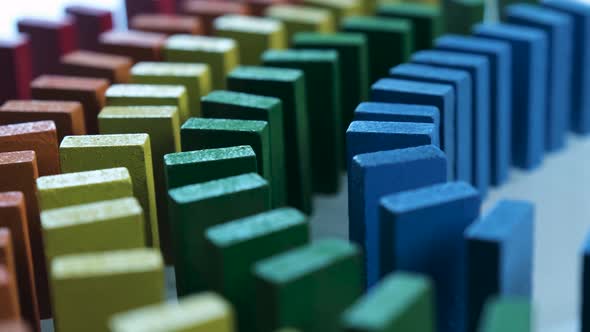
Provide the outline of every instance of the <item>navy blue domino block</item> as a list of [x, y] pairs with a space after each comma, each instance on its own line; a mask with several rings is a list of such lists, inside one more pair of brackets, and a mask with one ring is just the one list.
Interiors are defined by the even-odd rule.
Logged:
[[434, 282], [437, 313], [437, 332], [465, 332], [465, 314], [466, 272], [464, 230], [479, 216], [481, 197], [477, 190], [465, 182], [451, 182], [394, 194], [383, 197], [380, 202], [381, 254], [381, 272], [383, 276], [397, 269], [429, 275]]
[[590, 332], [590, 233], [589, 233], [585, 240], [582, 250], [582, 262], [583, 266], [582, 279], [582, 291], [581, 308], [580, 312], [581, 316], [581, 332]]
[[354, 120], [359, 121], [373, 121], [398, 122], [433, 123], [436, 128], [440, 128], [440, 114], [438, 109], [433, 106], [402, 104], [375, 102], [363, 102], [358, 105], [354, 113]]
[[469, 74], [464, 71], [408, 63], [399, 65], [390, 70], [390, 77], [394, 78], [420, 81], [424, 82], [444, 84], [449, 84], [453, 86], [455, 94], [455, 146], [456, 158], [454, 174], [453, 178], [462, 181], [473, 183], [471, 159], [472, 157], [472, 129], [471, 114], [472, 100], [471, 95], [472, 83]]
[[532, 273], [534, 226], [534, 207], [531, 203], [520, 201], [503, 200], [498, 203], [488, 214], [471, 225], [466, 231], [468, 276], [467, 280], [468, 290], [467, 303], [469, 331], [475, 331], [479, 320], [479, 316], [488, 298], [497, 294], [504, 296], [514, 296], [530, 298], [532, 293]]
[[491, 184], [498, 186], [508, 181], [511, 162], [511, 107], [512, 93], [511, 64], [512, 60], [510, 43], [469, 36], [451, 35], [446, 35], [437, 39], [435, 43], [437, 49], [485, 56], [488, 60], [490, 65], [490, 77], [491, 83], [490, 108], [491, 120], [490, 124], [491, 140]]
[[543, 30], [546, 34], [548, 45], [547, 54], [549, 70], [546, 85], [547, 93], [545, 97], [549, 109], [546, 115], [545, 140], [545, 147], [547, 151], [555, 151], [563, 148], [566, 143], [566, 135], [570, 128], [571, 108], [571, 87], [573, 67], [573, 23], [569, 16], [547, 8], [528, 4], [509, 5], [505, 10], [505, 16], [508, 23], [526, 26]]
[[379, 228], [378, 207], [379, 199], [384, 195], [439, 183], [446, 181], [447, 175], [446, 158], [443, 152], [436, 146], [429, 145], [410, 148], [375, 152], [356, 155], [353, 159], [348, 176], [349, 239], [363, 248], [365, 263], [366, 284], [370, 287], [378, 281], [380, 275], [379, 270]]
[[545, 143], [545, 121], [547, 108], [545, 96], [547, 76], [547, 39], [541, 30], [508, 24], [479, 24], [474, 26], [474, 33], [481, 37], [510, 42], [512, 49], [512, 84], [513, 88], [512, 103], [512, 161], [515, 166], [526, 169], [534, 169], [542, 163]]
[[473, 136], [472, 166], [474, 181], [473, 182], [483, 196], [486, 196], [490, 183], [490, 169], [491, 165], [490, 160], [491, 156], [490, 147], [490, 86], [489, 63], [486, 57], [455, 52], [433, 50], [416, 52], [412, 58], [412, 62], [466, 71], [470, 74], [472, 81], [472, 124]]
[[573, 27], [574, 31], [573, 36], [573, 77], [571, 93], [572, 106], [571, 117], [571, 129], [575, 132], [582, 134], [586, 134], [590, 133], [590, 94], [587, 92], [590, 91], [590, 5], [578, 1], [568, 0], [542, 0], [543, 6], [569, 15], [573, 20]]

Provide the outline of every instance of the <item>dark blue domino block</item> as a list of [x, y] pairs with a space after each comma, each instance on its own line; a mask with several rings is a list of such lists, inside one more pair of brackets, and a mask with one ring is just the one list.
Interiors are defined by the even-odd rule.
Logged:
[[490, 124], [491, 140], [491, 184], [498, 186], [504, 183], [508, 180], [511, 161], [511, 107], [512, 93], [511, 64], [512, 60], [510, 43], [469, 36], [451, 35], [446, 35], [437, 39], [435, 44], [437, 49], [485, 56], [488, 60], [490, 65], [490, 77], [491, 83], [490, 108], [491, 120]]
[[546, 85], [547, 93], [545, 97], [548, 108], [546, 120], [545, 150], [550, 151], [555, 151], [564, 147], [566, 142], [566, 135], [570, 128], [571, 108], [571, 87], [573, 67], [573, 24], [569, 16], [547, 8], [528, 4], [509, 5], [504, 12], [507, 22], [543, 30], [546, 34], [548, 46], [547, 53], [549, 70]]
[[533, 29], [520, 26], [505, 24], [479, 24], [474, 27], [475, 34], [481, 37], [510, 42], [512, 49], [512, 84], [513, 88], [512, 103], [512, 161], [515, 166], [526, 169], [532, 169], [537, 167], [542, 163], [545, 143], [545, 122], [547, 107], [545, 98], [547, 74], [547, 42], [543, 32], [537, 29]]
[[453, 178], [462, 181], [473, 183], [471, 162], [472, 154], [472, 133], [471, 114], [472, 100], [471, 95], [472, 83], [469, 74], [463, 71], [429, 66], [417, 64], [403, 64], [395, 67], [390, 70], [390, 77], [394, 78], [420, 81], [424, 82], [444, 84], [449, 84], [453, 86], [455, 94], [455, 146], [456, 158], [454, 174]]
[[468, 321], [469, 331], [475, 331], [479, 318], [480, 313], [489, 297], [497, 294], [507, 296], [531, 297], [532, 287], [533, 241], [534, 233], [534, 206], [529, 202], [504, 200], [499, 202], [487, 215], [474, 223], [466, 230], [465, 235], [467, 243], [467, 259], [468, 271], [467, 275], [468, 295], [467, 299]]
[[441, 51], [432, 50], [430, 51], [423, 51], [415, 53], [412, 58], [413, 62], [467, 71], [471, 75], [472, 83], [472, 121], [473, 139], [472, 164], [473, 176], [475, 181], [473, 182], [483, 196], [487, 194], [490, 182], [490, 159], [491, 155], [490, 148], [490, 86], [489, 63], [486, 57], [455, 52]]
[[573, 38], [573, 77], [571, 93], [572, 108], [571, 117], [571, 129], [576, 132], [582, 134], [590, 133], [590, 94], [587, 92], [590, 91], [590, 5], [578, 1], [568, 0], [545, 0], [541, 3], [547, 7], [569, 15], [573, 20], [573, 27], [574, 31]]
[[365, 259], [366, 283], [369, 287], [375, 284], [379, 278], [379, 235], [378, 202], [383, 195], [413, 189], [438, 183], [445, 182], [447, 176], [446, 157], [440, 149], [431, 145], [411, 148], [360, 154], [353, 157], [348, 177], [349, 236], [350, 240], [360, 245], [363, 249]]
[[355, 110], [354, 116], [354, 120], [359, 121], [373, 121], [396, 122], [432, 123], [438, 128], [440, 128], [440, 117], [439, 110], [433, 106], [402, 104], [375, 102], [364, 102], [359, 104]]
[[426, 274], [433, 279], [436, 292], [437, 324], [437, 332], [465, 332], [465, 280], [466, 275], [464, 231], [479, 215], [481, 198], [477, 190], [465, 182], [451, 182], [394, 194], [382, 198], [380, 202], [381, 252], [381, 270], [382, 276], [395, 270], [401, 270]]
[[585, 242], [582, 251], [583, 266], [582, 283], [582, 288], [581, 311], [580, 309], [581, 317], [581, 332], [590, 332], [590, 234], [589, 232]]

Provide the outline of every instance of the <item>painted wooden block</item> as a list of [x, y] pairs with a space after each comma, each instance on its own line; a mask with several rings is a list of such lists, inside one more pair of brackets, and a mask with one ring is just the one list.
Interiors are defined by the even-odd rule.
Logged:
[[[210, 287], [207, 282], [207, 272], [209, 268], [202, 264], [207, 258], [205, 247], [205, 230], [209, 227], [229, 221], [265, 211], [270, 208], [270, 199], [268, 182], [255, 173], [250, 173], [177, 188], [169, 190], [169, 204], [175, 253], [176, 286], [178, 295], [182, 296], [201, 291]], [[226, 208], [231, 205], [231, 209]], [[192, 234], [188, 238], [187, 234]]]
[[494, 295], [523, 297], [532, 299], [533, 259], [534, 217], [534, 207], [530, 202], [503, 200], [496, 204], [487, 215], [473, 223], [465, 232], [465, 237], [467, 244], [467, 264], [468, 268], [467, 277], [468, 296], [467, 300], [468, 330], [476, 330], [482, 310], [489, 297]]
[[226, 297], [235, 306], [239, 329], [246, 331], [256, 331], [256, 309], [251, 300], [256, 298], [255, 279], [251, 272], [252, 267], [256, 262], [306, 244], [309, 240], [309, 224], [306, 216], [294, 208], [282, 208], [258, 214], [208, 228], [205, 233], [207, 256], [206, 260], [200, 263], [210, 268], [206, 269], [210, 287], [215, 291]]
[[64, 74], [74, 76], [100, 78], [106, 79], [112, 83], [128, 83], [130, 79], [130, 70], [133, 64], [133, 59], [129, 57], [89, 51], [76, 51], [66, 55], [61, 58], [61, 70]]
[[264, 16], [267, 9], [272, 6], [288, 4], [293, 2], [289, 0], [245, 0], [241, 1], [247, 5], [251, 15], [258, 16]]
[[320, 8], [325, 9], [331, 12], [337, 24], [341, 23], [347, 17], [359, 15], [363, 14], [363, 8], [360, 0], [302, 0], [301, 3], [306, 6], [312, 7], [316, 7]]
[[166, 34], [130, 30], [126, 31], [114, 30], [102, 33], [99, 37], [100, 50], [107, 53], [131, 57], [135, 62], [142, 61], [160, 61], [163, 57], [163, 49], [166, 39]]
[[[348, 199], [349, 229], [349, 239], [360, 246], [364, 252], [365, 272], [365, 283], [368, 288], [377, 283], [381, 275], [380, 270], [380, 230], [378, 210], [379, 201], [382, 196], [398, 192], [409, 190], [447, 181], [447, 161], [443, 152], [435, 146], [430, 145], [408, 148], [403, 148], [358, 154], [353, 157], [348, 175], [349, 193]], [[349, 144], [357, 143], [351, 140]]]
[[443, 0], [443, 7], [444, 19], [446, 27], [446, 32], [456, 34], [469, 35], [473, 25], [484, 21], [485, 4], [485, 0]]
[[178, 115], [181, 122], [185, 119], [189, 119], [189, 107], [187, 91], [186, 87], [182, 85], [158, 84], [115, 84], [110, 86], [106, 92], [106, 104], [110, 106], [175, 106], [178, 110]]
[[533, 311], [529, 300], [516, 297], [502, 298], [496, 297], [489, 300], [484, 310], [482, 319], [480, 323], [478, 331], [483, 332], [529, 332], [533, 331], [534, 322]]
[[352, 306], [344, 312], [342, 319], [342, 324], [343, 331], [352, 332], [383, 332], [412, 331], [433, 332], [435, 320], [434, 313], [434, 288], [430, 279], [421, 275], [403, 272], [399, 272], [390, 275], [385, 278]]
[[54, 259], [51, 266], [51, 276], [52, 298], [55, 316], [55, 325], [57, 330], [65, 332], [72, 331], [108, 331], [108, 321], [113, 314], [142, 306], [159, 302], [164, 300], [164, 269], [162, 257], [156, 249], [133, 249], [126, 250], [59, 256]]
[[145, 225], [146, 243], [148, 247], [160, 248], [156, 202], [150, 140], [148, 134], [118, 134], [116, 135], [95, 135], [66, 137], [60, 147], [60, 154], [62, 169], [64, 173], [78, 172], [116, 167], [127, 167], [131, 176], [133, 187], [133, 194], [139, 201], [144, 211], [146, 219]]
[[258, 262], [253, 269], [256, 281], [256, 309], [257, 331], [264, 332], [269, 332], [284, 326], [289, 326], [305, 331], [339, 331], [340, 316], [345, 309], [351, 305], [362, 292], [362, 279], [361, 274], [362, 266], [359, 249], [354, 245], [343, 240], [331, 239], [323, 239], [293, 250], [282, 253]]
[[17, 319], [15, 320], [6, 320], [0, 321], [0, 329], [1, 331], [10, 332], [27, 332], [34, 331], [30, 329], [28, 324], [21, 320]]
[[381, 270], [382, 276], [394, 270], [400, 270], [425, 274], [434, 281], [436, 303], [437, 331], [449, 332], [465, 330], [466, 280], [465, 244], [463, 240], [463, 232], [479, 215], [481, 198], [476, 189], [463, 182], [451, 182], [398, 193], [383, 197], [380, 203], [381, 251]]
[[142, 31], [166, 34], [168, 36], [176, 34], [184, 34], [195, 35], [203, 33], [200, 20], [194, 17], [164, 14], [153, 14], [141, 13], [133, 17], [130, 22], [130, 29]]
[[295, 34], [302, 32], [315, 32], [325, 34], [336, 32], [336, 24], [334, 17], [330, 11], [323, 9], [286, 3], [274, 5], [266, 9], [265, 14], [266, 16], [282, 21], [285, 27], [288, 41], [292, 41]]
[[186, 15], [196, 17], [200, 19], [202, 23], [203, 31], [204, 35], [212, 35], [214, 31], [214, 20], [220, 16], [232, 14], [237, 15], [250, 15], [249, 7], [246, 4], [234, 1], [220, 0], [189, 0], [185, 1], [181, 11]]
[[437, 107], [432, 106], [405, 104], [401, 104], [374, 102], [363, 102], [356, 107], [354, 120], [359, 121], [397, 122], [433, 123], [436, 128], [440, 128], [440, 115]]
[[30, 39], [25, 36], [19, 36], [12, 39], [6, 40], [0, 40], [0, 64], [3, 69], [3, 74], [0, 78], [0, 104], [11, 99], [30, 99], [30, 83], [32, 79], [31, 46]]
[[384, 17], [407, 19], [411, 21], [414, 29], [414, 45], [416, 50], [423, 50], [432, 48], [436, 38], [444, 32], [444, 24], [440, 6], [422, 3], [402, 2], [397, 3], [386, 3], [379, 6], [377, 10], [377, 15]]
[[537, 29], [507, 24], [481, 24], [474, 27], [474, 34], [481, 37], [509, 42], [512, 47], [512, 86], [521, 88], [513, 89], [512, 100], [512, 161], [515, 166], [529, 170], [538, 167], [542, 163], [545, 144], [545, 121], [547, 112], [546, 95], [546, 83], [548, 76], [547, 47], [547, 40], [543, 32]]
[[21, 308], [19, 298], [18, 280], [15, 270], [15, 250], [13, 247], [13, 241], [11, 235], [11, 231], [7, 228], [0, 227], [0, 303], [2, 303], [2, 307], [0, 307], [0, 320], [13, 319], [17, 319], [21, 317]]
[[113, 29], [113, 14], [109, 11], [96, 7], [77, 5], [70, 5], [65, 8], [65, 13], [73, 18], [78, 30], [77, 39], [79, 48], [85, 50], [94, 51], [98, 51], [99, 49], [98, 39], [100, 34]]
[[125, 6], [127, 17], [127, 22], [131, 22], [132, 18], [140, 14], [149, 13], [155, 13], [170, 14], [174, 13], [177, 8], [176, 0], [156, 0], [152, 1], [134, 0], [125, 0], [124, 4]]

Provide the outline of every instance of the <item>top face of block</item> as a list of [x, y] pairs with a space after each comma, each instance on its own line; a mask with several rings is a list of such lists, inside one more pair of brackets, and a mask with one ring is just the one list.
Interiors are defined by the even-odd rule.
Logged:
[[281, 68], [246, 66], [240, 66], [232, 71], [229, 75], [228, 79], [236, 78], [237, 79], [260, 80], [290, 82], [294, 82], [300, 79], [303, 79], [303, 73], [301, 70]]
[[452, 81], [456, 82], [467, 81], [472, 82], [469, 73], [465, 71], [419, 64], [409, 63], [402, 64], [395, 67], [390, 70], [390, 75], [400, 74], [401, 75], [417, 76], [443, 81]]
[[128, 146], [136, 146], [145, 147], [149, 142], [149, 135], [145, 134], [116, 134], [112, 135], [95, 135], [73, 136], [65, 137], [60, 146], [60, 149], [91, 147], [105, 147]]
[[437, 17], [441, 15], [440, 7], [436, 5], [429, 4], [423, 3], [409, 3], [406, 2], [402, 3], [387, 3], [383, 4], [378, 7], [378, 12], [385, 14], [395, 14], [404, 16], [419, 17]]
[[176, 76], [197, 77], [208, 71], [209, 69], [207, 64], [193, 63], [176, 63], [154, 62], [140, 62], [132, 67], [131, 74], [135, 76]]
[[177, 98], [181, 98], [186, 94], [186, 90], [185, 86], [179, 85], [162, 85], [140, 84], [114, 84], [109, 87], [106, 93], [107, 98]]
[[112, 30], [107, 32], [102, 33], [99, 38], [101, 43], [120, 45], [126, 45], [135, 47], [150, 48], [155, 48], [162, 46], [166, 39], [166, 35], [158, 33], [154, 33], [130, 30], [126, 31], [118, 31]]
[[412, 30], [412, 26], [410, 22], [406, 20], [400, 19], [384, 18], [363, 16], [347, 17], [342, 24], [345, 29], [350, 29], [371, 31], [380, 32], [408, 33]]
[[305, 0], [305, 4], [311, 5], [326, 6], [332, 8], [349, 9], [357, 7], [359, 5], [359, 1], [357, 0]]
[[7, 137], [23, 135], [28, 135], [38, 133], [42, 133], [52, 131], [56, 131], [55, 123], [52, 121], [37, 121], [35, 122], [31, 122], [15, 124], [7, 125], [0, 126], [0, 137]]
[[582, 1], [574, 1], [552, 0], [544, 0], [542, 4], [553, 8], [557, 8], [566, 11], [587, 16], [590, 16], [590, 6]]
[[449, 47], [478, 52], [498, 53], [496, 52], [508, 53], [512, 51], [510, 45], [504, 42], [495, 40], [471, 36], [455, 35], [449, 34], [438, 38], [436, 41], [436, 47]]
[[169, 166], [193, 164], [198, 163], [225, 159], [250, 158], [255, 158], [256, 156], [254, 150], [249, 146], [235, 146], [237, 147], [232, 147], [213, 149], [209, 149], [190, 151], [168, 154], [164, 156], [164, 163]]
[[262, 187], [268, 185], [267, 181], [255, 173], [250, 173], [211, 181], [203, 183], [190, 185], [170, 190], [169, 193], [170, 198], [174, 201], [181, 204], [204, 200], [242, 191], [250, 190]]
[[426, 118], [431, 118], [438, 124], [440, 116], [438, 108], [434, 106], [424, 105], [402, 104], [375, 102], [364, 102], [359, 104], [355, 110], [355, 114], [384, 114], [382, 115], [392, 114], [414, 116], [420, 116]]
[[432, 124], [424, 123], [393, 122], [365, 121], [353, 121], [350, 125], [347, 131], [347, 135], [354, 133], [365, 134], [371, 133], [372, 134], [420, 134], [429, 133], [434, 131], [434, 127]]
[[442, 51], [436, 51], [428, 50], [426, 51], [420, 51], [413, 54], [412, 60], [417, 61], [423, 61], [440, 63], [444, 63], [450, 65], [456, 66], [467, 65], [471, 65], [480, 66], [485, 65], [489, 62], [485, 56], [468, 54], [458, 52]]
[[41, 177], [37, 179], [37, 187], [39, 191], [61, 188], [86, 186], [98, 183], [125, 181], [130, 181], [131, 178], [127, 168], [121, 167], [116, 168], [97, 170], [82, 172], [68, 173], [46, 176]]
[[274, 19], [239, 15], [226, 15], [216, 19], [213, 24], [216, 30], [237, 31], [267, 35], [279, 31], [283, 28], [283, 24], [279, 21]]
[[525, 298], [506, 297], [502, 298], [493, 298], [487, 303], [481, 318], [481, 326], [479, 327], [479, 331], [484, 332], [506, 332], [531, 331], [531, 321], [532, 315], [530, 303]]
[[243, 120], [224, 119], [202, 118], [190, 118], [182, 125], [181, 130], [189, 130], [194, 129], [211, 130], [234, 131], [259, 132], [263, 131], [269, 124], [265, 121]]
[[386, 78], [388, 79], [380, 79], [370, 87], [374, 90], [392, 90], [402, 92], [406, 92], [414, 94], [418, 94], [438, 96], [452, 95], [453, 91], [453, 87], [450, 85], [444, 84], [426, 83], [408, 80], [392, 79]]
[[445, 154], [438, 147], [431, 145], [423, 146], [410, 148], [373, 152], [372, 153], [360, 154], [353, 157], [353, 162], [361, 167], [373, 167], [388, 164], [388, 165], [395, 164], [401, 164], [419, 160], [438, 159], [446, 160]]
[[41, 113], [45, 112], [52, 113], [70, 113], [78, 111], [82, 105], [78, 102], [66, 101], [52, 101], [30, 100], [9, 100], [3, 104], [0, 108], [0, 112], [4, 111], [17, 112], [37, 112]]
[[65, 10], [68, 14], [75, 15], [95, 16], [99, 17], [104, 16], [111, 16], [111, 12], [108, 10], [95, 7], [86, 6], [78, 5], [70, 5], [72, 6], [67, 6]]
[[118, 118], [121, 119], [125, 119], [142, 118], [140, 119], [150, 118], [154, 119], [157, 118], [170, 119], [178, 112], [178, 108], [171, 106], [107, 106], [100, 111], [99, 118], [114, 119]]
[[19, 163], [32, 164], [36, 164], [36, 155], [34, 151], [26, 150], [28, 151], [22, 151], [8, 152], [0, 153], [0, 165], [19, 164]]
[[332, 63], [338, 60], [338, 54], [336, 51], [326, 50], [269, 50], [264, 52], [262, 56], [264, 62], [323, 62]]
[[298, 21], [307, 22], [313, 24], [319, 24], [327, 20], [331, 20], [332, 18], [330, 11], [314, 7], [285, 4], [277, 4], [271, 6], [266, 9], [265, 14], [267, 16], [287, 21]]
[[256, 109], [270, 109], [281, 105], [281, 100], [277, 98], [230, 91], [218, 90], [210, 93], [206, 96], [201, 98], [201, 102], [208, 102], [231, 105]]
[[491, 35], [510, 40], [526, 41], [528, 42], [542, 40], [546, 40], [544, 32], [540, 30], [519, 25], [500, 23], [491, 24], [490, 22], [485, 24], [476, 24], [473, 29], [474, 32], [478, 34]]
[[480, 220], [472, 224], [466, 231], [466, 236], [470, 238], [477, 238], [485, 240], [500, 241], [505, 237], [509, 236], [514, 226], [521, 222], [525, 221], [532, 220], [534, 212], [534, 205], [528, 202], [522, 201], [502, 200], [496, 204], [489, 213]]
[[171, 33], [180, 32], [180, 31], [188, 33], [198, 33], [201, 29], [201, 24], [198, 18], [190, 16], [185, 16], [162, 14], [138, 14], [133, 17], [130, 24], [132, 29], [152, 31]]
[[195, 51], [219, 53], [225, 53], [237, 47], [236, 43], [233, 39], [216, 37], [185, 35], [174, 35], [167, 39], [165, 48], [174, 50]]
[[512, 5], [508, 6], [505, 10], [506, 15], [511, 16], [516, 16], [528, 20], [536, 22], [542, 22], [549, 25], [558, 26], [566, 24], [569, 24], [570, 20], [567, 15], [562, 14], [556, 11], [543, 7], [525, 3], [519, 3]]
[[247, 13], [247, 9], [244, 4], [236, 2], [226, 1], [195, 0], [186, 1], [183, 8], [185, 12], [193, 13], [206, 14], [217, 14], [222, 15], [228, 13]]
[[0, 192], [0, 208], [11, 208], [15, 207], [17, 208], [22, 204], [24, 200], [24, 196], [22, 192], [13, 191], [11, 192]]
[[73, 21], [69, 19], [58, 20], [54, 20], [39, 18], [24, 18], [18, 20], [18, 24], [19, 28], [22, 26], [28, 26], [33, 28], [52, 29], [58, 30], [63, 29], [73, 24]]
[[366, 44], [366, 38], [363, 34], [357, 33], [338, 33], [328, 34], [308, 32], [301, 32], [296, 34], [293, 38], [293, 44], [300, 44], [317, 45], [328, 46], [332, 45], [334, 46], [347, 45], [351, 45], [358, 46]]
[[74, 90], [95, 92], [104, 90], [109, 86], [109, 81], [104, 79], [68, 76], [48, 75], [43, 75], [35, 79], [31, 84], [31, 88], [44, 89], [55, 89]]
[[64, 55], [61, 59], [62, 63], [73, 65], [77, 65], [90, 67], [111, 69], [121, 67], [130, 67], [134, 61], [131, 58], [124, 56], [80, 50]]

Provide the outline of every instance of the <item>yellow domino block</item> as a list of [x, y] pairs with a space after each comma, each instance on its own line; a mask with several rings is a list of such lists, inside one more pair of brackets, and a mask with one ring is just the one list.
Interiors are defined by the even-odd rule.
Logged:
[[336, 31], [336, 24], [333, 14], [328, 10], [314, 7], [286, 4], [279, 4], [268, 7], [265, 12], [265, 16], [280, 20], [284, 23], [287, 33], [290, 42], [296, 33], [303, 32], [332, 33]]
[[307, 6], [317, 7], [329, 10], [334, 16], [336, 20], [337, 24], [341, 23], [344, 18], [351, 16], [358, 15], [362, 15], [364, 11], [360, 0], [303, 0], [302, 3]]

